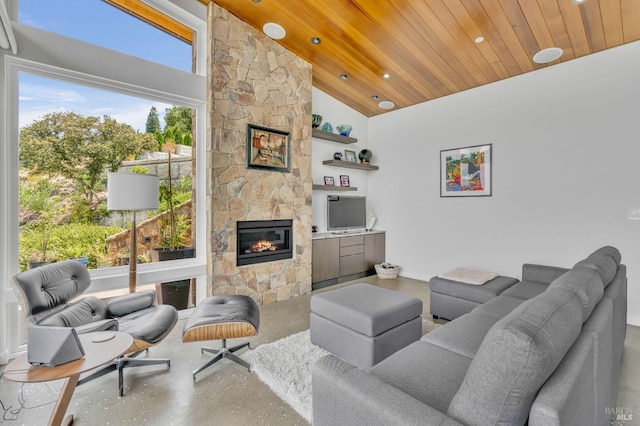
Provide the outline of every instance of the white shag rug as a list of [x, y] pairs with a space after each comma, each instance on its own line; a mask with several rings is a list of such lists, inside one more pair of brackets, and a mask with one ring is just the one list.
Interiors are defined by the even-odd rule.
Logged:
[[[311, 375], [312, 367], [318, 359], [329, 353], [323, 349], [311, 343], [309, 330], [305, 330], [274, 342], [261, 345], [255, 349], [242, 354], [242, 358], [251, 364], [251, 371], [257, 374], [258, 378], [267, 385], [279, 397], [310, 423], [312, 422], [312, 398]], [[423, 335], [441, 326], [429, 320], [423, 319]]]
[[312, 419], [312, 400], [311, 377], [312, 367], [318, 359], [329, 353], [323, 349], [311, 343], [309, 329], [268, 344], [261, 345], [254, 349], [243, 354], [242, 358], [251, 364], [251, 371], [256, 373], [260, 379], [279, 397], [310, 423]]

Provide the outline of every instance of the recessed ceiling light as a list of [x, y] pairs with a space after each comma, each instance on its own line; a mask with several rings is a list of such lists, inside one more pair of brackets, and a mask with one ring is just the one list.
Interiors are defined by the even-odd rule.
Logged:
[[544, 64], [554, 61], [559, 58], [563, 54], [563, 50], [557, 47], [550, 47], [552, 48], [547, 48], [540, 51], [533, 56], [533, 61], [537, 63]]
[[382, 78], [387, 79], [388, 79], [392, 76], [388, 73], [383, 73], [382, 76]]
[[393, 102], [389, 101], [383, 101], [378, 104], [378, 106], [382, 109], [391, 109], [395, 107], [395, 105]]
[[255, 3], [258, 3], [262, 1], [260, 0], [251, 0]]
[[571, 1], [575, 4], [579, 4], [578, 5], [582, 4], [587, 0], [573, 0]]
[[374, 95], [370, 97], [372, 98], [371, 99], [374, 101], [376, 101], [378, 99], [378, 95]]
[[268, 23], [263, 26], [263, 31], [266, 35], [275, 40], [281, 39], [285, 37], [286, 33], [285, 29], [281, 25], [274, 23]]
[[322, 41], [321, 40], [319, 37], [312, 37], [311, 40], [312, 44], [318, 45], [321, 44]]
[[475, 43], [482, 43], [484, 41], [484, 37], [480, 36], [479, 36], [474, 39]]
[[346, 74], [342, 74], [338, 77], [342, 80], [346, 80], [348, 79], [348, 75]]

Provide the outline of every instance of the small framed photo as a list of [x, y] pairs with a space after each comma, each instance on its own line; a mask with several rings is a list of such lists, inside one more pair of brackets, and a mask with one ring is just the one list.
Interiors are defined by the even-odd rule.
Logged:
[[340, 186], [345, 187], [349, 187], [350, 185], [349, 175], [340, 175]]
[[325, 176], [324, 179], [324, 184], [327, 186], [333, 186], [335, 185], [334, 178], [331, 176]]
[[356, 155], [355, 151], [349, 150], [345, 150], [345, 161], [352, 162], [356, 162]]

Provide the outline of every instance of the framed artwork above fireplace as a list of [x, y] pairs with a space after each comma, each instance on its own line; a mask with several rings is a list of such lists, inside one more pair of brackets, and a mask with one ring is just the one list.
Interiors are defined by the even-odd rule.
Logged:
[[247, 124], [247, 168], [262, 169], [283, 172], [290, 172], [290, 133], [251, 124]]

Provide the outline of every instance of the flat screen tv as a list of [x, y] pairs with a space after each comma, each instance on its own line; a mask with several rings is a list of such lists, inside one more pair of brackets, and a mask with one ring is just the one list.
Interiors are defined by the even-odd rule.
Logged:
[[329, 195], [327, 199], [327, 229], [330, 231], [343, 231], [353, 229], [362, 229], [366, 227], [366, 196], [345, 196]]

